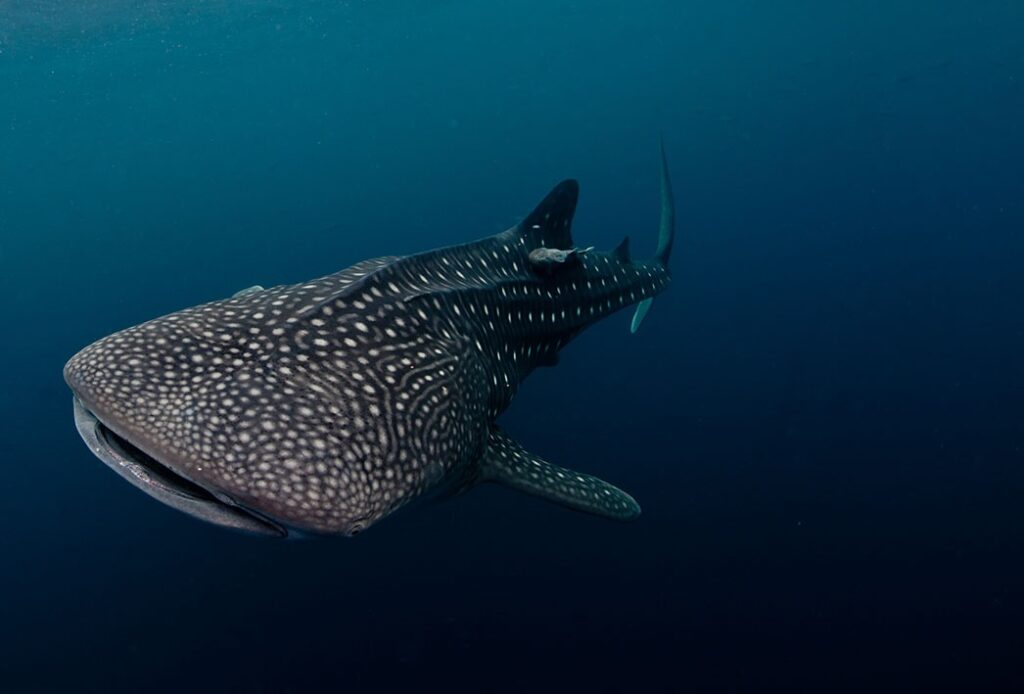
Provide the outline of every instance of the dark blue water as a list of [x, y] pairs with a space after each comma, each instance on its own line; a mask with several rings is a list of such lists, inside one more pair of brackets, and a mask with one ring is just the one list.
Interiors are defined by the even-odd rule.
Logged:
[[[1024, 10], [1018, 2], [629, 2], [608, 0], [489, 2], [209, 2], [8, 0], [0, 3], [0, 451], [0, 687], [4, 690], [443, 691], [623, 691], [1016, 689], [1024, 684], [1024, 311]], [[89, 453], [75, 431], [60, 367], [80, 347], [115, 330], [247, 287], [304, 281], [374, 255], [408, 253], [496, 233], [521, 219], [556, 181], [572, 175], [583, 185], [575, 239], [607, 249], [629, 233], [639, 255], [653, 252], [657, 226], [657, 133], [665, 135], [680, 208], [673, 283], [635, 337], [624, 313], [599, 324], [565, 350], [561, 366], [534, 374], [501, 422], [529, 449], [622, 486], [640, 500], [645, 514], [626, 526], [578, 515], [495, 486], [397, 515], [355, 539], [277, 542], [228, 533], [165, 508], [124, 483]]]

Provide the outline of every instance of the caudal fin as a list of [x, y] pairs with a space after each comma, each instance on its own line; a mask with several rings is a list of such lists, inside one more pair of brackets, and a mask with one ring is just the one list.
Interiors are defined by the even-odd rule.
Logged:
[[[660, 141], [661, 169], [661, 215], [658, 244], [654, 259], [667, 270], [675, 236], [675, 208], [663, 137]], [[636, 333], [653, 303], [653, 298], [646, 298], [638, 304], [631, 322], [631, 332]]]
[[661, 167], [661, 216], [658, 245], [655, 257], [667, 270], [675, 236], [675, 208], [667, 160], [665, 152], [664, 140], [663, 137], [660, 141]]

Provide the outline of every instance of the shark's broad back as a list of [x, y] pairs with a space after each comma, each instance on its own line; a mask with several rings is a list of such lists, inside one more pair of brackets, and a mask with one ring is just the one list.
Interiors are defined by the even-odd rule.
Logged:
[[499, 429], [494, 421], [512, 400], [521, 381], [536, 367], [554, 365], [560, 349], [590, 324], [627, 305], [643, 302], [633, 322], [636, 329], [654, 295], [666, 288], [673, 231], [671, 192], [663, 163], [663, 211], [658, 253], [649, 263], [632, 261], [626, 241], [610, 254], [575, 248], [570, 231], [579, 189], [572, 179], [559, 184], [523, 222], [503, 233], [474, 242], [409, 256], [368, 260], [333, 275], [302, 284], [245, 290], [233, 297], [174, 313], [104, 338], [78, 353], [65, 367], [65, 378], [75, 393], [77, 425], [94, 452], [138, 486], [171, 505], [213, 522], [279, 536], [294, 531], [353, 534], [426, 493], [460, 491], [485, 480], [498, 482], [589, 512], [626, 520], [640, 513], [630, 496], [597, 478], [559, 468], [527, 452]]

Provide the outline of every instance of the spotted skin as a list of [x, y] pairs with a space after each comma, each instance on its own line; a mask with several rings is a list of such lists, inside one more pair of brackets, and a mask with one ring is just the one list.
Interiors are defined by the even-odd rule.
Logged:
[[113, 334], [85, 348], [67, 363], [64, 376], [81, 404], [108, 428], [170, 470], [227, 503], [253, 511], [285, 528], [311, 533], [354, 534], [424, 494], [460, 489], [478, 481], [498, 481], [581, 510], [617, 518], [632, 518], [640, 509], [629, 495], [595, 478], [565, 471], [528, 454], [495, 427], [494, 420], [510, 404], [520, 383], [537, 366], [553, 363], [558, 351], [584, 328], [611, 313], [662, 291], [670, 280], [664, 262], [633, 262], [619, 253], [573, 254], [553, 271], [540, 272], [530, 263], [530, 253], [539, 247], [573, 248], [569, 228], [579, 189], [573, 180], [560, 184], [520, 226], [479, 241], [405, 257], [370, 259], [340, 272], [307, 283], [244, 291], [233, 297], [180, 311]]
[[622, 520], [631, 520], [640, 514], [640, 507], [632, 497], [621, 490], [595, 477], [554, 465], [526, 450], [495, 425], [491, 432], [484, 464], [481, 468], [479, 481], [494, 481], [517, 489], [524, 492], [550, 499], [575, 510]]

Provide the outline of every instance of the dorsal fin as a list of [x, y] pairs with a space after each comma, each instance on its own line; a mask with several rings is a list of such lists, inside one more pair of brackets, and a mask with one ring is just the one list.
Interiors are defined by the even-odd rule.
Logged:
[[629, 246], [629, 238], [627, 235], [620, 244], [614, 249], [613, 253], [621, 262], [626, 263], [630, 262], [631, 258]]
[[571, 224], [577, 203], [579, 191], [578, 183], [572, 179], [568, 179], [558, 184], [519, 225], [520, 233], [526, 237], [528, 248], [544, 247], [562, 249], [570, 249], [574, 246], [571, 235]]

